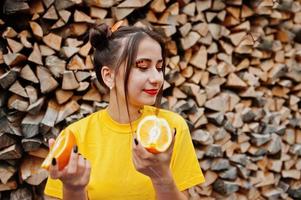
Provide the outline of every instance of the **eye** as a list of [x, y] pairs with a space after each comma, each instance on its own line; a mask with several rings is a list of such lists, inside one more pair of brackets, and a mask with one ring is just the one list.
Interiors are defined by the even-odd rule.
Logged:
[[159, 71], [163, 71], [163, 64], [162, 63], [158, 63], [156, 66], [157, 70]]
[[149, 66], [148, 62], [144, 60], [140, 60], [136, 61], [136, 67], [143, 71], [147, 70]]

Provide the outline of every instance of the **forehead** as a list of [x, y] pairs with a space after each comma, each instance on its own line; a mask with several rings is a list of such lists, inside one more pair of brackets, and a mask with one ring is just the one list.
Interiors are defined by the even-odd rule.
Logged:
[[161, 60], [162, 58], [162, 51], [161, 47], [159, 43], [153, 39], [149, 37], [146, 37], [142, 39], [138, 46], [137, 57], [137, 59], [142, 58], [148, 58], [154, 60]]

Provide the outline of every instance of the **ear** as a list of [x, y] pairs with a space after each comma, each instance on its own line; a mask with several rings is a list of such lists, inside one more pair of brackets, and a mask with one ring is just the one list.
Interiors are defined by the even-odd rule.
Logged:
[[111, 89], [110, 90], [114, 87], [114, 83], [115, 83], [114, 79], [115, 77], [114, 70], [113, 70], [107, 66], [103, 66], [101, 70], [101, 75], [104, 82], [107, 87]]

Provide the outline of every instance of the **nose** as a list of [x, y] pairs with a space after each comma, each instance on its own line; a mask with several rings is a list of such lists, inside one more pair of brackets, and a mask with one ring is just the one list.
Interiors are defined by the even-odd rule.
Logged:
[[159, 70], [155, 67], [153, 67], [150, 73], [149, 79], [150, 83], [155, 84], [161, 84], [163, 81], [163, 73], [161, 71], [157, 71]]

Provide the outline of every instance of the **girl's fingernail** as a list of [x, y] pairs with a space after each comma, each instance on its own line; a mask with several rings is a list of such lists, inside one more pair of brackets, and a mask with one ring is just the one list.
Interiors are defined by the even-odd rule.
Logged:
[[51, 163], [52, 163], [53, 166], [57, 165], [56, 164], [56, 160], [57, 159], [53, 158]]
[[134, 140], [134, 141], [136, 145], [138, 145], [138, 141], [135, 137]]
[[78, 152], [78, 148], [76, 144], [73, 148], [73, 152], [76, 153]]

